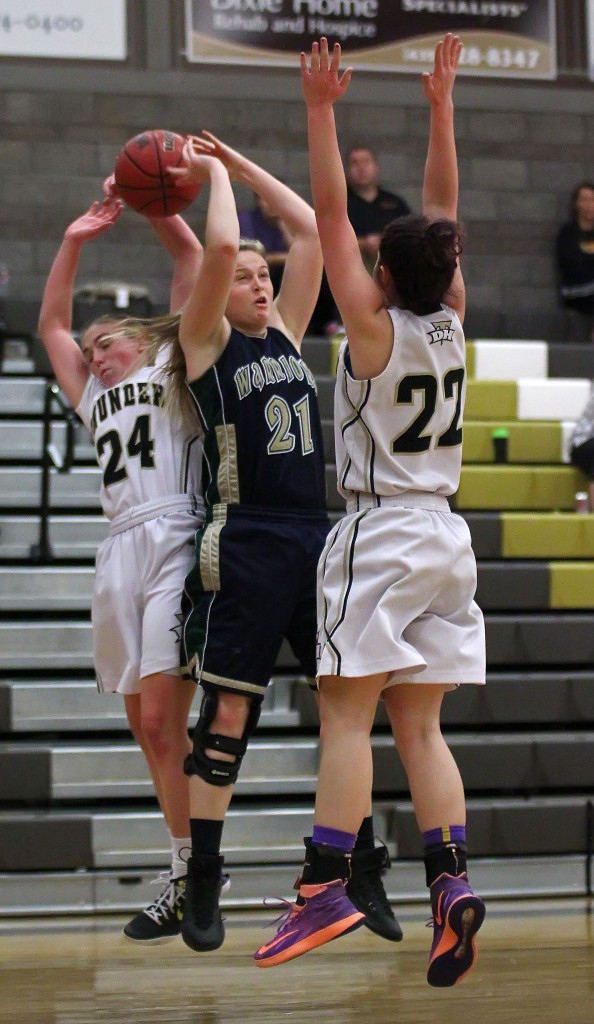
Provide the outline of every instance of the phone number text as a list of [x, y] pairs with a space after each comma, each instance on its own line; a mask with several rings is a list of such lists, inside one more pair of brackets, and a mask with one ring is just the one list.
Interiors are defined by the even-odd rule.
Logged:
[[23, 28], [29, 31], [41, 31], [47, 34], [54, 32], [80, 32], [84, 27], [84, 22], [82, 18], [78, 17], [52, 16], [41, 16], [32, 14], [17, 19], [8, 14], [0, 13], [0, 30], [8, 34], [15, 29]]
[[[499, 48], [493, 47], [482, 50], [476, 46], [465, 46], [462, 52], [460, 62], [461, 67], [486, 67], [496, 69], [521, 69], [529, 71], [537, 69], [542, 55], [538, 49], [524, 48], [513, 49], [506, 47]], [[404, 47], [404, 56], [406, 61], [412, 63], [432, 64], [434, 59], [434, 51], [431, 49]]]

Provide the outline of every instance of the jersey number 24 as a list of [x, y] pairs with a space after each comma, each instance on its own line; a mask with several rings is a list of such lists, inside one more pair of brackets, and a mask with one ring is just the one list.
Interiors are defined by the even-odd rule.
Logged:
[[127, 472], [125, 462], [125, 455], [131, 458], [139, 456], [141, 468], [155, 468], [154, 453], [155, 443], [150, 434], [150, 417], [147, 413], [137, 417], [134, 426], [125, 445], [120, 434], [116, 429], [109, 430], [96, 441], [97, 453], [99, 460], [108, 446], [111, 450], [103, 474], [103, 484], [106, 488], [127, 478]]

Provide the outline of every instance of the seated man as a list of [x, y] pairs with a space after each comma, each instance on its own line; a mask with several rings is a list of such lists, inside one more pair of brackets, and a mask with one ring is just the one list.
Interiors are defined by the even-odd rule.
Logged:
[[[377, 257], [380, 235], [388, 223], [411, 212], [407, 203], [399, 196], [380, 187], [378, 162], [374, 152], [369, 146], [357, 144], [347, 150], [344, 161], [345, 176], [347, 183], [347, 213], [359, 242], [359, 246], [366, 268], [372, 273]], [[317, 305], [309, 327], [310, 333], [331, 336], [343, 329], [336, 306], [324, 272]]]
[[388, 223], [411, 212], [407, 203], [399, 196], [382, 188], [379, 184], [379, 168], [375, 152], [367, 145], [355, 145], [350, 147], [345, 156], [344, 164], [347, 183], [347, 211], [349, 220], [355, 231], [364, 262], [370, 272], [375, 264], [381, 233]]

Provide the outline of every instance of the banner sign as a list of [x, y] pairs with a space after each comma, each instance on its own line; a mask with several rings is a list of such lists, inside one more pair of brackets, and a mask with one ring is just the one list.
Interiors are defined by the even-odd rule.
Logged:
[[92, 60], [125, 60], [127, 53], [126, 0], [0, 0], [0, 56]]
[[526, 0], [522, 2], [489, 2], [485, 0], [186, 0], [186, 57], [193, 61], [298, 67], [298, 52], [310, 50], [312, 40], [326, 35], [330, 43], [341, 41], [348, 64], [367, 70], [408, 72], [425, 70], [432, 65], [435, 44], [448, 31], [456, 31], [464, 44], [461, 71], [468, 74], [510, 78], [543, 79], [556, 77], [555, 0]]

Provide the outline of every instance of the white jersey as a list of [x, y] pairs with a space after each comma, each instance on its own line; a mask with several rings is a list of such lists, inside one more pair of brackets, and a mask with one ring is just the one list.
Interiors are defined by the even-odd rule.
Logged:
[[90, 375], [76, 411], [93, 437], [102, 474], [101, 503], [105, 515], [111, 519], [136, 507], [181, 494], [201, 495], [202, 445], [198, 427], [182, 425], [171, 411], [163, 408], [165, 382], [160, 366], [145, 366], [107, 390], [96, 377]]
[[339, 491], [348, 500], [361, 492], [378, 497], [393, 496], [409, 491], [424, 491], [447, 496], [455, 492], [459, 484], [462, 454], [462, 420], [466, 385], [464, 333], [458, 315], [447, 306], [432, 315], [417, 316], [408, 311], [389, 308], [394, 330], [393, 349], [387, 366], [379, 376], [369, 380], [355, 380], [351, 374], [347, 338], [340, 349], [335, 395], [335, 441]]

